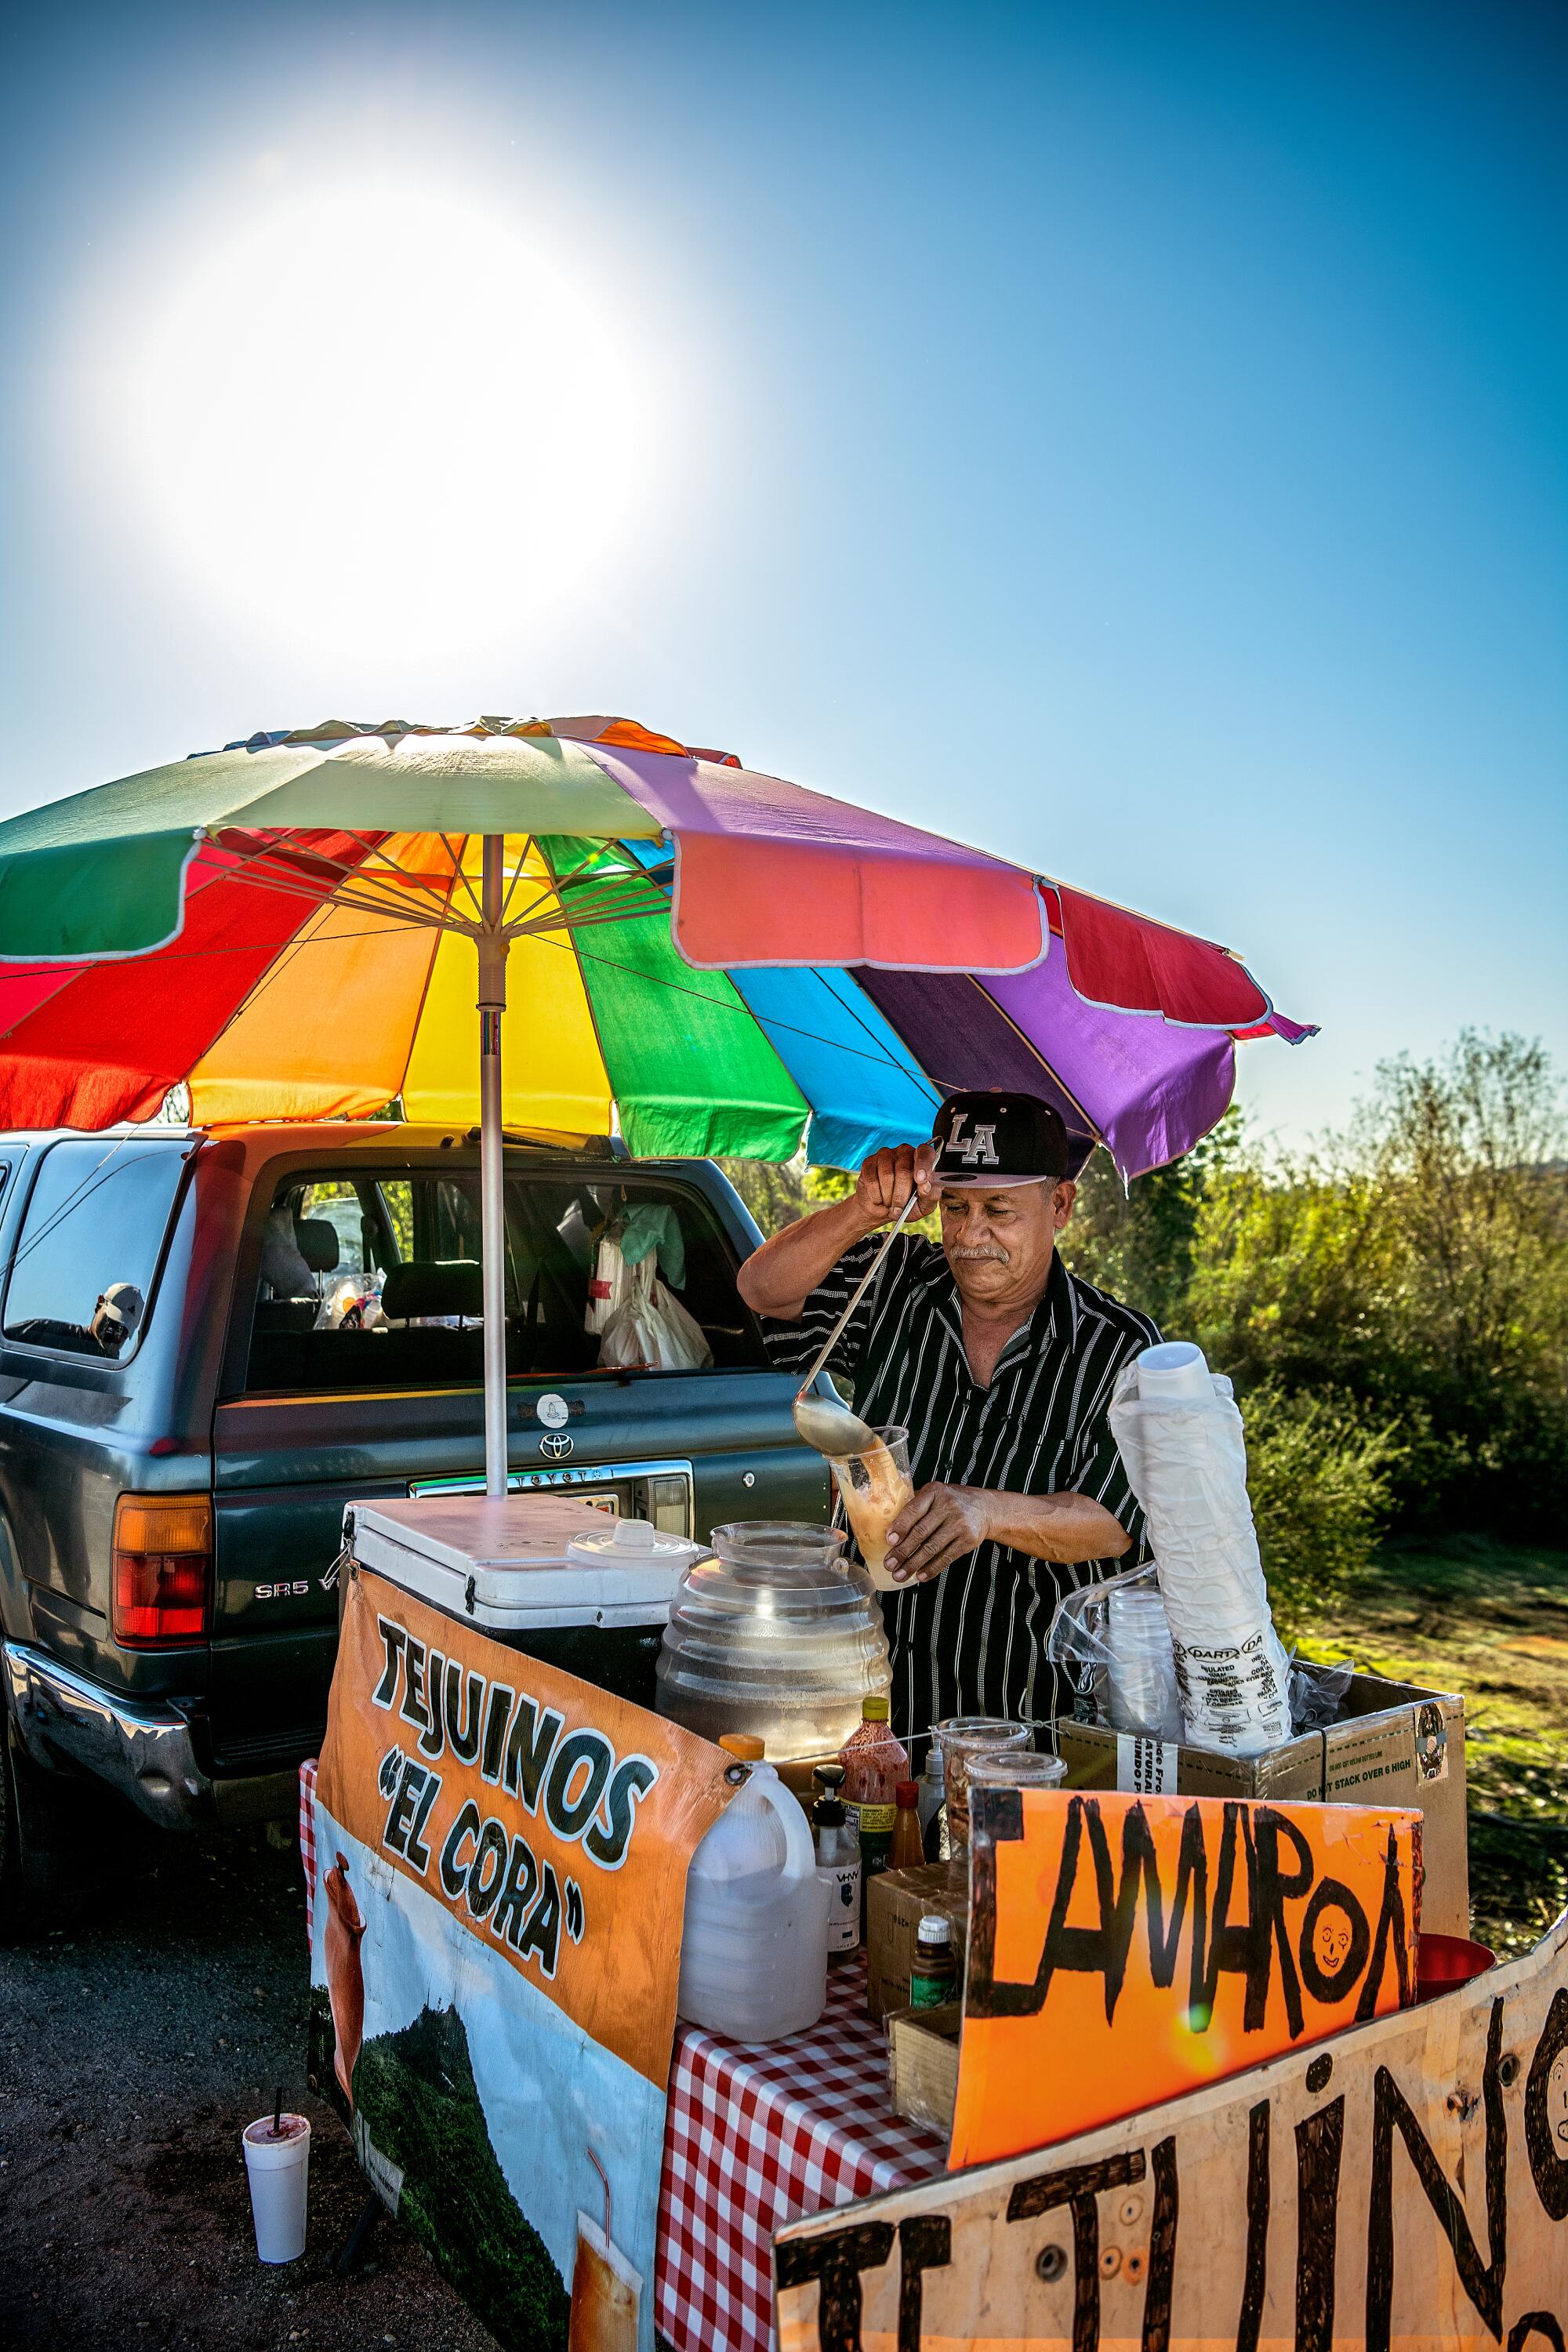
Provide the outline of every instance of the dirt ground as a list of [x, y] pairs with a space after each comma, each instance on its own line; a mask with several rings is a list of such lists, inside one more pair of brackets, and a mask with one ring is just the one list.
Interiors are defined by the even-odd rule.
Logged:
[[[365, 2190], [341, 2124], [305, 2087], [307, 1968], [300, 1858], [256, 1832], [199, 1847], [158, 1839], [155, 1863], [108, 1896], [87, 1925], [33, 1945], [0, 1950], [0, 2346], [12, 2352], [29, 2347], [253, 2352], [296, 2346], [305, 2352], [416, 2346], [419, 2352], [496, 2352], [491, 2336], [470, 2316], [408, 2233], [384, 2217], [374, 2227], [366, 2270], [344, 2281], [332, 2267], [363, 2202]], [[265, 2269], [256, 2259], [240, 2142], [243, 2126], [270, 2105], [279, 2082], [287, 2103], [312, 2122], [308, 2251], [297, 2264]]]

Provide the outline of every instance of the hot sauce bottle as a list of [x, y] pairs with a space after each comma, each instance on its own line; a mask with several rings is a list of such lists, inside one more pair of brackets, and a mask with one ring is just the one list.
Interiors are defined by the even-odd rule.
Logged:
[[885, 1695], [868, 1695], [862, 1701], [862, 1723], [844, 1746], [839, 1758], [846, 1770], [842, 1798], [858, 1832], [861, 1861], [861, 1931], [864, 1936], [866, 1892], [870, 1879], [889, 1866], [900, 1781], [908, 1780], [909, 1755], [890, 1731], [889, 1700]]
[[918, 1783], [910, 1779], [899, 1781], [896, 1791], [896, 1815], [890, 1853], [890, 1867], [896, 1870], [921, 1866], [926, 1859], [918, 1810], [920, 1790]]

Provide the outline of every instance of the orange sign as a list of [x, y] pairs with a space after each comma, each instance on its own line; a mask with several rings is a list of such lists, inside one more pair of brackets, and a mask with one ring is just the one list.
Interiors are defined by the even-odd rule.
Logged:
[[1408, 2003], [1414, 1998], [1421, 1867], [1419, 1812], [1342, 1806], [1012, 1789], [976, 1790], [972, 1828], [973, 1905], [951, 2166], [954, 2168], [1051, 2145]]
[[731, 1798], [725, 1754], [686, 1730], [472, 1632], [362, 1568], [348, 1583], [328, 1735], [321, 1752], [317, 1795], [333, 1822], [424, 1889], [598, 2042], [664, 2092], [670, 2055], [688, 1857]]

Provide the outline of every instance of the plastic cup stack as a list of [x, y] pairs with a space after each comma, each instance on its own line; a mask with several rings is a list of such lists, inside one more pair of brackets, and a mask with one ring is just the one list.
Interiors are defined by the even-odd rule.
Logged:
[[1170, 1742], [1182, 1740], [1184, 1719], [1170, 1626], [1163, 1597], [1157, 1587], [1144, 1585], [1109, 1593], [1106, 1676], [1103, 1697], [1106, 1717], [1113, 1728]]
[[1211, 1375], [1200, 1349], [1177, 1341], [1147, 1349], [1117, 1377], [1109, 1418], [1131, 1484], [1145, 1514], [1169, 1626], [1185, 1738], [1195, 1746], [1256, 1755], [1290, 1738], [1287, 1659], [1273, 1625], [1247, 1488], [1244, 1430], [1226, 1380]]

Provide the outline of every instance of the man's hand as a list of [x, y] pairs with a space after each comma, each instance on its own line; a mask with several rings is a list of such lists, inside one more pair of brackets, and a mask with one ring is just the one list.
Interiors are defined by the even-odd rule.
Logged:
[[990, 1534], [990, 1496], [984, 1490], [942, 1484], [930, 1484], [920, 1488], [891, 1524], [887, 1539], [885, 1566], [899, 1584], [931, 1580], [956, 1559], [973, 1550]]
[[933, 1178], [935, 1149], [929, 1141], [917, 1147], [902, 1146], [876, 1152], [861, 1165], [854, 1199], [873, 1230], [897, 1217], [914, 1190], [919, 1193], [919, 1213], [924, 1213], [937, 1200], [940, 1189]]

